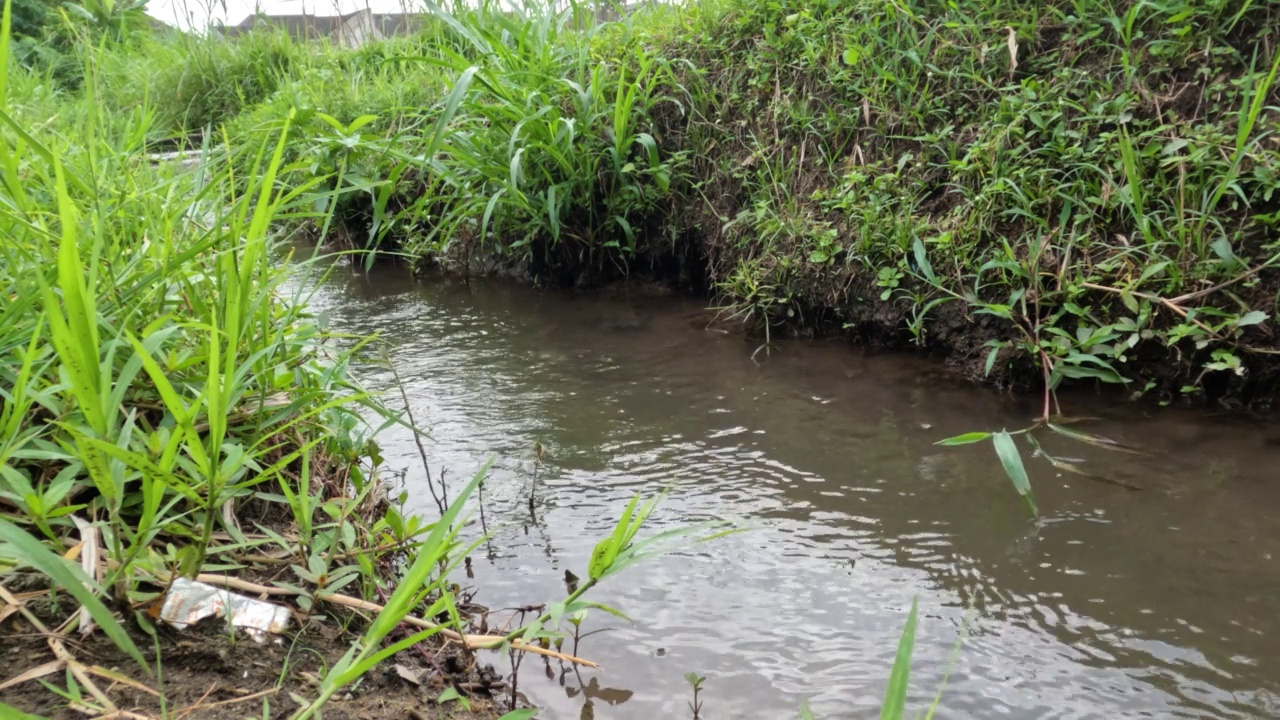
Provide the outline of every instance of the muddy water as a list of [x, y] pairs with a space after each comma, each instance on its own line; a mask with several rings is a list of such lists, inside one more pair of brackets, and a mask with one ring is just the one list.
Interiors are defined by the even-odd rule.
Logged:
[[[1036, 408], [952, 381], [932, 363], [904, 356], [868, 357], [841, 343], [789, 342], [752, 359], [755, 342], [707, 329], [702, 303], [636, 290], [574, 296], [497, 283], [415, 282], [397, 269], [381, 269], [367, 277], [339, 270], [313, 301], [338, 330], [382, 335], [420, 418], [434, 433], [427, 449], [456, 485], [491, 456], [495, 460], [486, 489], [486, 515], [495, 540], [476, 556], [478, 601], [497, 608], [563, 598], [565, 569], [584, 575], [589, 553], [633, 493], [672, 489], [652, 524], [655, 529], [711, 519], [732, 519], [754, 529], [631, 569], [594, 593], [635, 620], [593, 617], [581, 653], [606, 667], [578, 678], [530, 659], [521, 672], [520, 689], [551, 718], [688, 718], [686, 672], [705, 675], [704, 718], [796, 718], [802, 698], [822, 717], [875, 717], [903, 622], [914, 597], [921, 611], [913, 674], [913, 707], [925, 708], [950, 668], [938, 718], [1280, 717], [1280, 479], [1276, 475], [1280, 429], [1166, 410], [1149, 418], [1137, 410], [1068, 397], [1067, 406], [1102, 417], [1087, 428], [1150, 450], [1151, 456], [1122, 455], [1058, 438], [1042, 438], [1047, 450], [1141, 489], [1136, 491], [1057, 471], [1042, 460], [1028, 461], [1044, 518], [1029, 521], [987, 445], [942, 450], [933, 441], [968, 430], [1023, 427]], [[382, 442], [390, 464], [406, 468], [411, 507], [431, 509], [411, 438], [389, 431]], [[357, 370], [375, 388], [390, 388], [390, 375], [372, 365]], [[532, 446], [545, 448], [535, 486]]]

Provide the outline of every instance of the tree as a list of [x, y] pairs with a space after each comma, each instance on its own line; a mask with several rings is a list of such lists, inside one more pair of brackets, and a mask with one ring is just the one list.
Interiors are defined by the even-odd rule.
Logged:
[[46, 25], [56, 17], [50, 4], [44, 0], [12, 0], [11, 11], [11, 28], [12, 36], [16, 39], [27, 37], [39, 37], [43, 32]]
[[94, 33], [104, 34], [116, 41], [124, 41], [135, 33], [149, 29], [150, 21], [145, 12], [147, 0], [81, 0], [80, 4], [68, 2], [62, 6], [73, 21], [80, 21]]

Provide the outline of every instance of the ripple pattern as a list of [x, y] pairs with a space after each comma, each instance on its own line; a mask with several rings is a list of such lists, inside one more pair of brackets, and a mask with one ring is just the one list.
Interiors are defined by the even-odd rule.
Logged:
[[[582, 652], [608, 669], [590, 678], [527, 668], [520, 686], [553, 717], [658, 718], [687, 716], [685, 672], [704, 674], [706, 714], [719, 718], [795, 718], [802, 698], [822, 717], [874, 717], [909, 607], [918, 598], [921, 612], [912, 677], [912, 708], [926, 708], [945, 680], [939, 718], [1219, 718], [1280, 716], [1280, 615], [1271, 603], [1280, 593], [1280, 530], [1264, 516], [1280, 499], [1248, 481], [1260, 451], [1240, 449], [1234, 466], [1223, 453], [1251, 440], [1246, 433], [1168, 432], [1179, 457], [1165, 467], [1073, 446], [1068, 453], [1149, 488], [1138, 494], [1058, 474], [1046, 464], [1032, 468], [1045, 518], [1028, 521], [987, 448], [940, 450], [933, 441], [969, 429], [1019, 426], [1018, 410], [990, 394], [949, 384], [921, 360], [866, 357], [839, 345], [789, 343], [751, 360], [754, 343], [708, 330], [697, 305], [637, 291], [572, 297], [500, 284], [419, 283], [393, 272], [370, 277], [338, 272], [313, 302], [338, 331], [382, 336], [419, 419], [428, 423], [432, 461], [458, 482], [493, 457], [484, 500], [494, 538], [476, 567], [479, 599], [495, 608], [558, 599], [565, 568], [583, 575], [591, 550], [634, 494], [670, 493], [648, 527], [654, 532], [705, 521], [732, 520], [748, 530], [649, 561], [599, 588], [595, 599], [623, 609], [635, 622], [595, 615]], [[430, 512], [416, 450], [408, 434], [392, 427], [381, 440], [390, 465], [405, 469], [413, 509]], [[356, 368], [361, 381], [398, 403], [391, 374], [372, 361]], [[1096, 430], [1123, 438], [1133, 422], [1115, 417]], [[1211, 494], [1198, 483], [1209, 467], [1226, 480]], [[532, 458], [535, 441], [546, 449], [542, 464]]]

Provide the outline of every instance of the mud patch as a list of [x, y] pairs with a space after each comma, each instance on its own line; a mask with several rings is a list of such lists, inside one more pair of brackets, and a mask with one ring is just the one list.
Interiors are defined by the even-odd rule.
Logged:
[[[218, 720], [241, 720], [247, 717], [289, 718], [299, 709], [299, 701], [316, 698], [320, 679], [348, 650], [363, 628], [364, 620], [359, 615], [309, 617], [289, 633], [257, 642], [243, 634], [229, 634], [220, 620], [210, 619], [181, 631], [159, 624], [151, 636], [132, 621], [123, 624], [156, 673], [151, 676], [99, 632], [83, 639], [75, 633], [61, 641], [77, 662], [95, 669], [89, 677], [121, 713], [118, 717]], [[393, 656], [336, 695], [323, 709], [324, 718], [342, 720], [380, 720], [445, 717], [480, 720], [499, 717], [508, 705], [506, 685], [494, 668], [457, 645], [434, 639]], [[47, 675], [5, 688], [0, 694], [4, 702], [21, 711], [54, 719], [86, 717], [75, 701], [58, 694], [81, 695], [80, 706], [102, 706], [62, 668]], [[0, 683], [55, 659], [44, 635], [21, 613], [14, 613], [0, 624]], [[26, 605], [42, 621], [66, 616], [66, 610], [39, 596]], [[451, 687], [462, 699], [438, 701]]]

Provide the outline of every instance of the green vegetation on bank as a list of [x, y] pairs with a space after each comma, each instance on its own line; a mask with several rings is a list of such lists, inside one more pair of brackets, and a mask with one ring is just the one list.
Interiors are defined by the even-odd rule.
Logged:
[[[292, 183], [320, 176], [335, 192], [335, 221], [322, 229], [353, 242], [475, 272], [513, 271], [546, 282], [589, 286], [631, 273], [712, 289], [726, 310], [763, 330], [845, 332], [866, 341], [934, 350], [974, 376], [1023, 387], [1056, 387], [1065, 379], [1115, 384], [1136, 395], [1270, 401], [1276, 386], [1274, 333], [1280, 164], [1275, 1], [995, 4], [962, 1], [708, 2], [647, 6], [617, 23], [594, 24], [587, 9], [485, 4], [430, 14], [420, 34], [346, 51], [264, 32], [230, 41], [185, 35], [137, 40], [99, 58], [99, 80], [113, 109], [155, 108], [155, 140], [225, 131], [234, 147], [264, 142], [294, 112], [286, 158], [308, 163]], [[433, 122], [445, 109], [453, 114], [446, 127]]]
[[[293, 231], [466, 272], [513, 272], [540, 282], [588, 286], [635, 275], [711, 291], [726, 311], [764, 333], [822, 331], [937, 352], [977, 377], [1043, 391], [1046, 422], [1061, 381], [1119, 385], [1136, 395], [1270, 401], [1278, 387], [1274, 319], [1280, 284], [1279, 0], [977, 2], [973, 0], [721, 1], [647, 6], [617, 23], [596, 24], [589, 9], [489, 4], [431, 11], [419, 34], [346, 50], [263, 31], [234, 39], [152, 31], [139, 4], [101, 0], [65, 7], [9, 0], [0, 42], [0, 450], [0, 585], [35, 571], [60, 590], [40, 606], [10, 593], [0, 608], [54, 638], [94, 622], [148, 674], [147, 612], [175, 577], [232, 575], [289, 599], [304, 616], [385, 606], [368, 621], [346, 616], [353, 642], [299, 699], [297, 716], [309, 716], [393, 650], [437, 634], [470, 648], [496, 646], [547, 652], [562, 621], [590, 608], [580, 592], [658, 547], [635, 538], [652, 505], [631, 508], [597, 551], [581, 590], [505, 637], [469, 637], [448, 573], [465, 555], [457, 536], [466, 490], [431, 523], [401, 515], [381, 491], [370, 416], [401, 422], [345, 375], [351, 354], [306, 312], [305, 293], [287, 282]], [[112, 701], [92, 684], [93, 668], [61, 656], [63, 699], [110, 713]], [[960, 435], [949, 444], [990, 439], [1032, 512], [1036, 509], [1013, 437], [1025, 431]], [[905, 657], [892, 687], [905, 694]]]
[[[461, 657], [450, 683], [478, 672], [474, 651], [490, 648], [581, 662], [558, 652], [566, 621], [603, 607], [582, 597], [598, 583], [673, 543], [694, 541], [693, 528], [637, 537], [656, 500], [628, 505], [613, 534], [598, 543], [582, 582], [570, 595], [499, 634], [473, 633], [465, 592], [451, 578], [471, 548], [461, 539], [468, 498], [484, 479], [484, 469], [451, 497], [441, 492], [438, 518], [406, 517], [390, 499], [375, 439], [377, 422], [404, 423], [348, 377], [347, 364], [369, 341], [332, 336], [307, 309], [308, 287], [294, 281], [293, 230], [327, 225], [335, 194], [332, 176], [312, 169], [310, 151], [327, 147], [308, 120], [291, 111], [261, 135], [231, 137], [214, 120], [278, 93], [287, 69], [306, 66], [308, 49], [271, 36], [231, 46], [183, 37], [152, 39], [137, 6], [110, 5], [60, 15], [62, 24], [48, 30], [46, 53], [13, 54], [11, 4], [7, 0], [0, 37], [0, 183], [0, 520], [0, 622], [5, 622], [3, 696], [29, 710], [123, 717], [200, 715], [241, 700], [172, 699], [175, 641], [160, 629], [163, 603], [181, 577], [262, 596], [291, 608], [293, 644], [256, 699], [262, 716], [318, 717], [340, 697], [360, 700], [360, 680], [383, 660], [426, 640]], [[455, 108], [443, 108], [417, 129], [442, 137]], [[329, 638], [337, 653], [318, 652], [305, 636]], [[202, 643], [223, 642], [234, 652], [234, 637], [196, 633]], [[207, 134], [192, 144], [187, 126], [198, 118]], [[517, 704], [514, 681], [509, 698], [491, 699], [501, 710]], [[337, 151], [337, 167], [349, 186], [353, 172]], [[296, 670], [305, 663], [319, 666], [311, 676]]]
[[[1280, 163], [1277, 1], [980, 3], [963, 1], [707, 2], [646, 6], [618, 23], [595, 24], [589, 9], [481, 4], [445, 12], [432, 8], [420, 33], [351, 50], [261, 32], [229, 41], [183, 34], [156, 39], [138, 33], [94, 58], [101, 98], [113, 112], [154, 107], [151, 140], [225, 136], [234, 148], [266, 143], [292, 112], [285, 183], [321, 182], [334, 193], [322, 234], [470, 272], [515, 272], [546, 283], [592, 285], [625, 275], [653, 277], [713, 291], [727, 312], [764, 330], [843, 332], [866, 341], [933, 350], [975, 377], [1026, 388], [1055, 388], [1064, 380], [1117, 385], [1134, 395], [1270, 402], [1277, 385], [1273, 318], [1277, 296]], [[49, 94], [78, 81], [64, 63], [42, 64], [24, 78]]]
[[736, 302], [765, 311], [776, 305], [866, 335], [938, 348], [979, 375], [1031, 385], [1039, 375], [1053, 387], [1064, 377], [1126, 384], [1129, 390], [1248, 395], [1250, 381], [1274, 386], [1270, 321], [1275, 309], [1280, 157], [1277, 127], [1277, 2], [1094, 2], [920, 3], [743, 4], [706, 43], [683, 41], [678, 52], [706, 70], [705, 85], [713, 96], [686, 127], [695, 155], [719, 158], [697, 174], [712, 210], [699, 216], [715, 281]]
[[[1275, 311], [1279, 167], [1277, 2], [784, 2], [723, 2], [643, 8], [622, 22], [594, 26], [574, 14], [488, 5], [436, 15], [420, 35], [353, 51], [291, 46], [277, 36], [243, 42], [247, 54], [270, 42], [289, 46], [267, 100], [200, 114], [201, 122], [225, 122], [233, 138], [259, 138], [301, 107], [296, 150], [339, 187], [341, 228], [352, 240], [475, 271], [516, 270], [546, 282], [586, 285], [633, 273], [712, 288], [731, 315], [749, 318], [760, 328], [836, 331], [888, 345], [916, 345], [944, 355], [976, 377], [1028, 387], [1056, 386], [1065, 379], [1121, 385], [1132, 394], [1269, 400], [1276, 387], [1272, 317]], [[159, 74], [163, 82], [200, 73], [244, 83], [260, 74], [238, 68], [225, 44], [187, 41], [191, 58], [227, 54], [215, 70], [172, 64]], [[452, 90], [456, 115], [443, 134], [426, 131]]]

